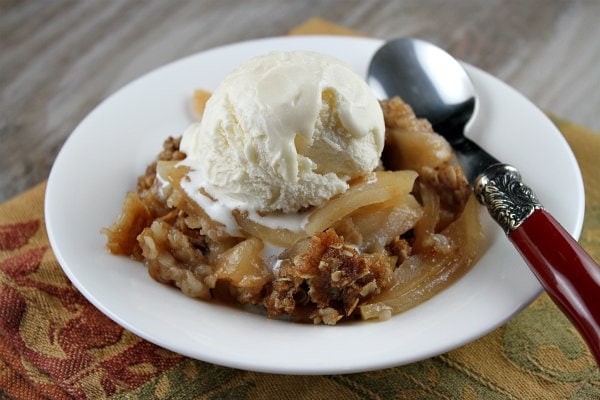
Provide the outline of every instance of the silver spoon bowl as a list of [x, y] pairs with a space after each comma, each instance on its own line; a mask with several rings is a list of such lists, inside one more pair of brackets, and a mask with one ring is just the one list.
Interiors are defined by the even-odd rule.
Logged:
[[452, 146], [459, 161], [463, 167], [469, 182], [473, 185], [483, 167], [501, 163], [464, 135], [464, 128], [474, 115], [477, 103], [476, 92], [468, 75], [460, 63], [440, 48], [426, 41], [410, 38], [402, 38], [387, 43], [376, 52], [370, 64], [368, 75], [369, 84], [380, 98], [400, 97], [410, 105], [417, 117], [428, 119], [435, 131], [443, 135]]

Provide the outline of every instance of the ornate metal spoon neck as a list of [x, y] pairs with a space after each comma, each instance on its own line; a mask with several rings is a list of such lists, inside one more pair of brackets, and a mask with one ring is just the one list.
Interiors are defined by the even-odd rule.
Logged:
[[506, 164], [499, 163], [492, 165], [479, 175], [475, 182], [474, 189], [477, 198], [488, 210], [490, 214], [501, 227], [507, 235], [516, 229], [537, 209], [543, 209], [542, 205], [531, 189], [522, 182], [520, 172], [515, 168]]

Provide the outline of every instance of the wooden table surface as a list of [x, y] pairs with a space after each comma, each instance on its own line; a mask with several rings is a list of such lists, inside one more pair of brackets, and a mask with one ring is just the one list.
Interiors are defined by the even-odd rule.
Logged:
[[163, 64], [187, 55], [216, 46], [248, 39], [281, 35], [312, 17], [321, 17], [378, 38], [417, 36], [437, 43], [461, 59], [482, 68], [516, 88], [544, 110], [600, 131], [600, 1], [539, 0], [517, 1], [509, 0], [337, 1], [226, 0], [182, 1], [72, 1], [0, 0], [0, 202], [10, 198], [47, 178], [54, 159], [65, 140], [80, 121], [101, 101], [129, 81]]

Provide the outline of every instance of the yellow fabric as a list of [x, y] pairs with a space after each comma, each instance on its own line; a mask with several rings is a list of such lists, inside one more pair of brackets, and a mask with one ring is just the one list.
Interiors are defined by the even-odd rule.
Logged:
[[[382, 398], [427, 399], [600, 399], [600, 374], [587, 348], [567, 320], [545, 295], [502, 327], [469, 344], [443, 355], [405, 366], [358, 374], [323, 376], [287, 376], [240, 371], [190, 359], [154, 346], [113, 323], [87, 302], [68, 281], [49, 248], [43, 217], [44, 182], [0, 206], [0, 398], [36, 399], [99, 398], [189, 398], [308, 399], [317, 398], [340, 399]], [[596, 260], [600, 259], [600, 172], [597, 161], [600, 156], [600, 134], [566, 121], [554, 119], [573, 149], [582, 170], [586, 191], [586, 215], [581, 242]], [[356, 32], [315, 18], [292, 30], [289, 34], [352, 34]]]

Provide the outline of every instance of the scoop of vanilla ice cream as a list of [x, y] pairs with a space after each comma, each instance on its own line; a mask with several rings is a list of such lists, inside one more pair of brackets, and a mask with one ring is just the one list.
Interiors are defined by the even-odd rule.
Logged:
[[291, 52], [274, 52], [248, 60], [227, 76], [208, 101], [201, 121], [189, 127], [184, 133], [180, 147], [187, 155], [185, 163], [192, 169], [188, 176], [194, 187], [203, 188], [206, 193], [228, 207], [263, 212], [281, 211], [287, 213], [322, 204], [333, 196], [346, 190], [350, 178], [372, 171], [378, 165], [384, 143], [384, 122], [381, 107], [364, 80], [348, 66], [335, 58], [314, 52], [295, 51]]

